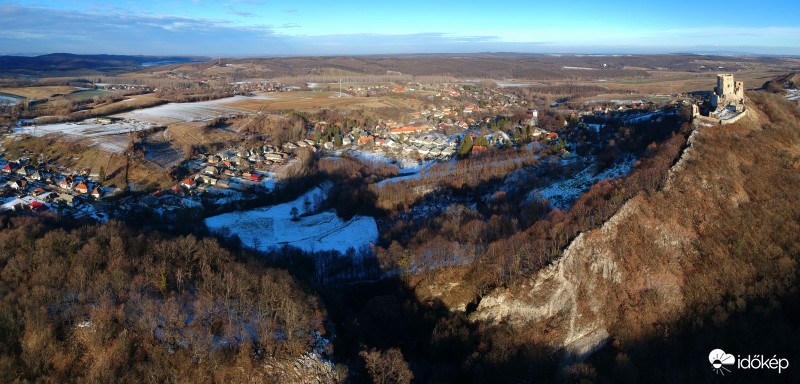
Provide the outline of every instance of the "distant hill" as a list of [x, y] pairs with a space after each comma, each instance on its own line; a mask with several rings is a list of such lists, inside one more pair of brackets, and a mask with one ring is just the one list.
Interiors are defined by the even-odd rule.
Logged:
[[[341, 76], [370, 76], [378, 79], [382, 76], [446, 76], [477, 79], [505, 79], [556, 80], [560, 79], [587, 80], [651, 77], [651, 71], [678, 71], [700, 73], [735, 72], [743, 70], [782, 71], [800, 69], [797, 59], [765, 56], [725, 56], [684, 54], [664, 55], [560, 55], [510, 53], [470, 53], [466, 54], [425, 54], [403, 55], [277, 57], [221, 59], [223, 64], [234, 66], [242, 76], [252, 78], [267, 78], [298, 77], [315, 82], [337, 81]], [[181, 68], [181, 72], [192, 75], [192, 69], [199, 74], [217, 65], [221, 61], [211, 61], [186, 65]]]
[[796, 73], [790, 73], [783, 75], [776, 77], [776, 78], [764, 83], [765, 84], [761, 87], [765, 90], [773, 93], [777, 93], [784, 92], [785, 89], [795, 89], [800, 87], [800, 76]]
[[204, 57], [154, 56], [101, 55], [80, 55], [64, 53], [56, 53], [45, 55], [28, 57], [24, 56], [0, 56], [0, 72], [25, 71], [41, 72], [56, 71], [66, 71], [86, 69], [97, 70], [135, 70], [148, 65], [161, 65], [179, 63], [188, 63], [209, 60]]

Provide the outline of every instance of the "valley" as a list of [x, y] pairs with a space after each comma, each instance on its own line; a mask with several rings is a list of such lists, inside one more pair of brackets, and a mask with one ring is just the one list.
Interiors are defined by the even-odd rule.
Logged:
[[[570, 55], [476, 54], [461, 56], [296, 57], [140, 64], [147, 68], [92, 72], [79, 76], [2, 79], [0, 111], [0, 275], [0, 342], [15, 346], [0, 356], [0, 381], [11, 378], [10, 366], [26, 366], [25, 378], [69, 379], [73, 363], [103, 382], [115, 371], [133, 382], [146, 375], [166, 380], [177, 372], [200, 381], [214, 374], [217, 381], [367, 382], [378, 365], [394, 366], [420, 382], [633, 382], [714, 381], [706, 360], [708, 347], [763, 348], [784, 356], [798, 356], [791, 340], [751, 329], [753, 322], [763, 322], [787, 335], [796, 335], [798, 259], [797, 169], [800, 165], [800, 109], [797, 98], [797, 58], [690, 55]], [[40, 325], [46, 342], [34, 343], [30, 321]], [[727, 76], [743, 83], [726, 92]], [[781, 381], [760, 372], [746, 378]], [[779, 379], [797, 379], [790, 368]], [[98, 355], [118, 356], [104, 364]]]

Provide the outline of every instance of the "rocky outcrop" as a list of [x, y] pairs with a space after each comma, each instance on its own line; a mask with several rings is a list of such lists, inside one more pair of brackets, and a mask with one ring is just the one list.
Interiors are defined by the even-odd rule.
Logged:
[[294, 360], [273, 360], [265, 363], [270, 381], [281, 383], [302, 384], [316, 384], [339, 383], [344, 381], [346, 374], [336, 370], [333, 363], [323, 358], [317, 353], [307, 353]]

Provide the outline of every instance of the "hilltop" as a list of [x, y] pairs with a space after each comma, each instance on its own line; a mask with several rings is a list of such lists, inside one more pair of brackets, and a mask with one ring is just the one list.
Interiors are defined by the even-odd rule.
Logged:
[[[706, 360], [708, 352], [717, 347], [744, 352], [754, 351], [798, 358], [792, 335], [798, 335], [797, 289], [800, 217], [795, 201], [800, 201], [800, 110], [784, 99], [764, 93], [750, 93], [749, 118], [728, 126], [698, 126], [690, 138], [690, 146], [673, 168], [665, 189], [638, 194], [601, 228], [578, 235], [557, 263], [484, 297], [472, 319], [509, 323], [521, 329], [546, 329], [549, 341], [540, 334], [527, 334], [529, 342], [537, 340], [561, 352], [562, 373], [573, 379], [592, 377], [620, 380], [659, 382], [685, 381], [691, 378], [715, 379]], [[775, 375], [747, 372], [751, 376], [738, 376], [748, 382], [756, 377], [777, 380]], [[781, 379], [797, 381], [797, 371], [784, 373]], [[600, 348], [604, 349], [585, 363], [576, 363]]]

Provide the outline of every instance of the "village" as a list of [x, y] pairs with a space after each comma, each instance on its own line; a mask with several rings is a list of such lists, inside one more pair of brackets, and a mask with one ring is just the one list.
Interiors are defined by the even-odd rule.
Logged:
[[[523, 142], [536, 142], [543, 147], [552, 147], [562, 159], [570, 158], [578, 136], [587, 131], [597, 134], [609, 124], [611, 137], [615, 127], [654, 120], [665, 114], [677, 114], [689, 101], [674, 94], [658, 102], [643, 100], [616, 100], [604, 102], [587, 102], [580, 105], [557, 103], [548, 107], [549, 122], [541, 125], [537, 103], [523, 99], [514, 92], [471, 84], [430, 86], [411, 83], [403, 86], [349, 86], [342, 89], [338, 96], [390, 95], [411, 100], [427, 101], [426, 108], [412, 112], [398, 120], [386, 119], [371, 127], [349, 127], [324, 121], [307, 121], [305, 139], [283, 143], [271, 143], [268, 137], [261, 145], [247, 147], [238, 145], [213, 153], [201, 152], [181, 162], [187, 175], [168, 189], [125, 191], [104, 186], [104, 170], [80, 169], [76, 170], [55, 168], [50, 164], [39, 164], [34, 153], [18, 159], [8, 159], [0, 153], [0, 211], [29, 211], [35, 213], [50, 211], [103, 221], [112, 218], [125, 218], [130, 212], [144, 209], [158, 213], [169, 222], [180, 212], [208, 209], [209, 213], [269, 194], [280, 186], [280, 168], [295, 160], [298, 151], [309, 151], [318, 157], [354, 156], [378, 160], [401, 167], [413, 167], [432, 162], [448, 162], [496, 148], [518, 148]], [[291, 91], [295, 89], [272, 82], [243, 82], [234, 85], [241, 91], [269, 93]], [[92, 122], [100, 127], [143, 123], [115, 116], [102, 116]]]

